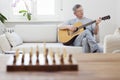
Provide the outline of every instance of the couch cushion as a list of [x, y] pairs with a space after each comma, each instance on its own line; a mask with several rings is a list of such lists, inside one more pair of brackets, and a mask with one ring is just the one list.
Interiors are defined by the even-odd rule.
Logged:
[[[64, 46], [63, 44], [59, 43], [46, 43], [46, 47], [48, 48], [52, 48], [54, 52], [58, 52], [62, 53], [64, 47], [65, 47], [68, 53], [82, 53], [82, 47], [68, 46]], [[24, 47], [26, 53], [30, 52], [31, 46], [33, 49], [33, 53], [37, 52], [36, 51], [37, 44], [39, 46], [39, 50], [42, 54], [43, 52], [43, 48], [44, 44], [42, 43], [23, 43], [22, 45], [15, 47], [12, 48], [13, 52], [14, 51], [18, 49], [23, 50]]]
[[116, 35], [107, 35], [104, 40], [104, 53], [114, 53], [114, 50], [120, 50], [120, 36]]
[[2, 49], [4, 51], [10, 51], [11, 49], [11, 48], [10, 44], [5, 35], [5, 34], [1, 35], [0, 36], [0, 49]]
[[29, 42], [35, 43], [42, 42], [57, 42], [57, 26], [55, 25], [16, 25], [15, 28], [15, 32], [19, 35], [20, 35], [23, 40], [23, 42], [27, 43], [26, 42], [28, 43]]

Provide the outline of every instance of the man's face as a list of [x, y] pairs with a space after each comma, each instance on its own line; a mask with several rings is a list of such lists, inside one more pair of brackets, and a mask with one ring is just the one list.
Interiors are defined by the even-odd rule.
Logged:
[[84, 14], [83, 9], [81, 6], [80, 8], [76, 9], [77, 10], [73, 13], [79, 18], [82, 18]]

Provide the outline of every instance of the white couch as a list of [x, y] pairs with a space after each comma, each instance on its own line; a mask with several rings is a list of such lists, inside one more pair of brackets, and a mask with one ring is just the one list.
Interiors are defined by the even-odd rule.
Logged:
[[43, 51], [43, 45], [44, 47], [43, 42], [47, 43], [46, 44], [46, 47], [51, 48], [52, 48], [54, 52], [59, 52], [57, 51], [61, 52], [64, 50], [61, 50], [65, 47], [68, 53], [82, 53], [82, 47], [69, 46], [65, 46], [61, 43], [58, 42], [57, 32], [58, 28], [57, 30], [57, 24], [56, 26], [54, 25], [17, 25], [13, 28], [9, 28], [6, 30], [11, 31], [15, 30], [14, 31], [23, 39], [23, 44], [19, 45], [15, 47], [12, 47], [11, 50], [14, 51], [18, 49], [21, 50], [25, 49], [25, 52], [30, 52], [31, 47], [32, 47], [34, 52], [36, 51], [36, 46], [38, 45], [41, 52]]
[[116, 29], [115, 33], [110, 35], [107, 35], [104, 40], [104, 53], [120, 53], [120, 28], [119, 28], [117, 29]]

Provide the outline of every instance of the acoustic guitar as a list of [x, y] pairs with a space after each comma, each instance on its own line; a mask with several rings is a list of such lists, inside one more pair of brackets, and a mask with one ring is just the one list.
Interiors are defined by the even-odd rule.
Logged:
[[[58, 38], [59, 42], [63, 43], [65, 45], [71, 45], [75, 39], [79, 34], [85, 30], [85, 26], [86, 28], [87, 26], [92, 24], [96, 22], [96, 20], [92, 21], [83, 25], [82, 24], [81, 22], [78, 22], [73, 25], [74, 27], [78, 27], [77, 28], [74, 32], [67, 29], [59, 29], [58, 32]], [[111, 18], [110, 15], [100, 18], [103, 20], [106, 20]]]

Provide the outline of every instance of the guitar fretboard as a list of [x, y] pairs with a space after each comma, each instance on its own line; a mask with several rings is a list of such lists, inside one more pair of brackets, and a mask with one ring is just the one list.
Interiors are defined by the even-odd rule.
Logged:
[[96, 22], [96, 20], [95, 20], [93, 21], [92, 21], [88, 23], [78, 27], [78, 29], [80, 29], [92, 24]]

